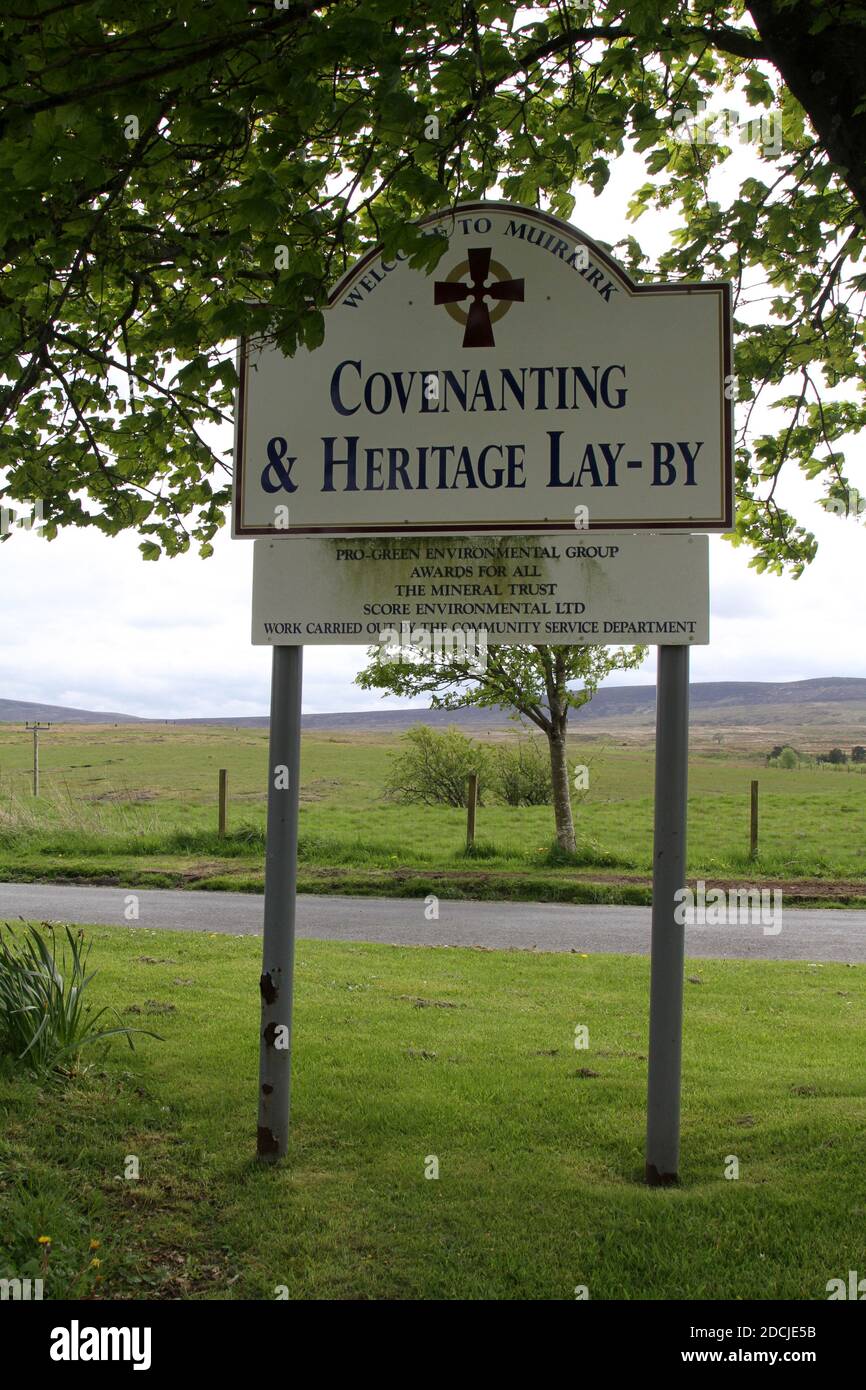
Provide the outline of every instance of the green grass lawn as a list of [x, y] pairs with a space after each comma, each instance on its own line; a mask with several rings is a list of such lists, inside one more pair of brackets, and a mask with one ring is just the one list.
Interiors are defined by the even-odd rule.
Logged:
[[[134, 1055], [116, 1038], [88, 1073], [63, 1090], [20, 1079], [8, 1063], [0, 1072], [0, 1276], [38, 1272], [40, 1234], [52, 1237], [45, 1297], [270, 1299], [281, 1284], [293, 1299], [571, 1299], [581, 1283], [593, 1299], [824, 1299], [828, 1280], [866, 1266], [866, 1075], [866, 966], [727, 961], [689, 963], [686, 991], [681, 1187], [649, 1191], [642, 1186], [649, 964], [646, 959], [300, 942], [297, 963], [293, 1138], [287, 1163], [262, 1169], [254, 1161], [260, 942], [252, 938], [93, 927], [94, 998], [165, 1037], [139, 1040]], [[589, 1050], [574, 1050], [578, 1023], [589, 1026]], [[139, 1158], [140, 1179], [123, 1177], [128, 1154]], [[729, 1154], [739, 1157], [739, 1180], [723, 1177]], [[425, 1179], [425, 1162], [437, 1156], [439, 1180]]]
[[[267, 744], [265, 730], [132, 725], [115, 727], [57, 726], [41, 737], [43, 796], [37, 801], [28, 795], [30, 740], [17, 728], [0, 725], [0, 879], [89, 879], [127, 884], [253, 889], [262, 887]], [[479, 809], [477, 853], [468, 859], [465, 852], [465, 813], [458, 809], [396, 805], [383, 799], [383, 784], [399, 739], [369, 735], [316, 734], [303, 739], [300, 829], [300, 887], [305, 891], [422, 895], [431, 889], [447, 896], [647, 902], [652, 851], [653, 750], [630, 746], [571, 745], [572, 762], [590, 764], [590, 794], [574, 808], [580, 851], [575, 863], [564, 866], [550, 857], [553, 828], [551, 808], [486, 805]], [[690, 766], [689, 873], [695, 877], [749, 881], [815, 879], [840, 884], [838, 901], [866, 901], [866, 777], [857, 770], [769, 769], [757, 757], [725, 751], [694, 753]], [[760, 858], [754, 866], [748, 861], [749, 783], [754, 777], [761, 785]], [[215, 835], [218, 768], [229, 769], [229, 839]], [[813, 898], [833, 896], [817, 887]]]

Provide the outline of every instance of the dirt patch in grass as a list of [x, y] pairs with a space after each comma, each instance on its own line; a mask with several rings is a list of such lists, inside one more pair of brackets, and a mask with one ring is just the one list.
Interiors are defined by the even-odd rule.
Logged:
[[[858, 901], [866, 897], [866, 880], [844, 880], [812, 878], [772, 878], [744, 873], [740, 878], [706, 876], [706, 886], [728, 891], [750, 886], [772, 890], [779, 890], [792, 899]], [[392, 869], [363, 868], [364, 876], [372, 881], [379, 879], [384, 883], [423, 879], [433, 882], [447, 881], [482, 885], [492, 880], [517, 882], [542, 873], [543, 869], [523, 870], [441, 870], [422, 867], [399, 866]], [[545, 877], [552, 883], [564, 881], [615, 886], [652, 888], [652, 876], [647, 874], [574, 869], [565, 869], [546, 873]], [[310, 878], [327, 878], [332, 880], [356, 876], [360, 870], [352, 866], [323, 867], [302, 865], [304, 876]]]
[[320, 801], [329, 798], [335, 789], [343, 785], [340, 779], [323, 779], [312, 781], [301, 786], [299, 790], [299, 800], [301, 804]]
[[398, 998], [412, 1003], [414, 1008], [430, 1008], [455, 1009], [461, 1006], [456, 1003], [447, 1001], [426, 999], [409, 995], [400, 995]]
[[[385, 869], [348, 865], [331, 866], [299, 864], [299, 893], [394, 897], [411, 897], [431, 891], [453, 899], [649, 905], [652, 885], [651, 875], [590, 869], [533, 867], [524, 870], [393, 866]], [[189, 890], [263, 892], [264, 882], [262, 857], [245, 856], [172, 864], [168, 855], [150, 869], [128, 861], [114, 870], [104, 863], [53, 864], [49, 862], [6, 862], [2, 876], [10, 882], [85, 883], [95, 886], [173, 888]], [[780, 890], [789, 906], [849, 908], [866, 906], [866, 880], [821, 878], [778, 878], [746, 873], [738, 877], [702, 875], [708, 887], [728, 890], [747, 888]]]
[[137, 789], [111, 790], [87, 796], [83, 800], [94, 803], [126, 803], [137, 804], [155, 801], [158, 797], [158, 792], [150, 789], [142, 788]]

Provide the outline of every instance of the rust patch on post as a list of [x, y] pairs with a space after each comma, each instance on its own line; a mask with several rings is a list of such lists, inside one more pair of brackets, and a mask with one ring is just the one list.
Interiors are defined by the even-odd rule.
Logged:
[[261, 1087], [262, 1092], [266, 1095], [272, 1094], [274, 1088], [271, 1084], [263, 1083]]
[[265, 1027], [263, 1035], [265, 1042], [269, 1047], [274, 1047], [277, 1027], [280, 1026], [275, 1022], [270, 1022]]
[[661, 1186], [669, 1186], [679, 1184], [678, 1174], [674, 1173], [663, 1173], [659, 1171], [655, 1165], [647, 1163], [645, 1169], [645, 1179], [647, 1185], [656, 1187]]
[[279, 1154], [279, 1145], [277, 1139], [271, 1129], [259, 1125], [257, 1135], [257, 1151], [260, 1156], [267, 1156]]
[[272, 1005], [277, 999], [279, 992], [278, 988], [273, 981], [270, 973], [263, 973], [260, 978], [260, 990], [262, 998], [267, 1005]]

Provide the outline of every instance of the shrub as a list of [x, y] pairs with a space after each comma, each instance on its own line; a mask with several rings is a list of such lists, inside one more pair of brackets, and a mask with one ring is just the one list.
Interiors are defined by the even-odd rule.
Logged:
[[418, 724], [406, 732], [401, 741], [405, 749], [395, 758], [386, 783], [386, 794], [399, 801], [427, 805], [444, 804], [456, 807], [465, 807], [467, 803], [467, 782], [470, 772], [479, 775], [478, 798], [480, 804], [484, 787], [488, 779], [489, 755], [486, 749], [453, 727], [440, 731]]
[[507, 804], [513, 806], [550, 805], [553, 799], [552, 778], [549, 753], [545, 742], [538, 738], [528, 738], [497, 746], [492, 755], [492, 784], [498, 796]]
[[[74, 1072], [82, 1048], [115, 1034], [123, 1034], [133, 1051], [132, 1032], [147, 1032], [120, 1024], [118, 1014], [107, 1006], [97, 1010], [82, 998], [95, 973], [86, 973], [92, 943], [84, 946], [82, 930], [74, 934], [68, 926], [64, 928], [66, 940], [58, 957], [54, 928], [46, 923], [42, 926], [50, 937], [50, 944], [38, 929], [29, 925], [18, 938], [7, 925], [5, 936], [0, 928], [0, 1051], [28, 1064], [37, 1072]], [[108, 1028], [97, 1027], [104, 1015], [113, 1013], [119, 1025]]]

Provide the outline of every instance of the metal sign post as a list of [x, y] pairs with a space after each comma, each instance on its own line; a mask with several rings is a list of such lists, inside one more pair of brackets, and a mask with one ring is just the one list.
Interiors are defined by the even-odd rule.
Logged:
[[275, 646], [273, 650], [269, 745], [263, 956], [260, 984], [261, 1004], [260, 1056], [257, 1154], [260, 1160], [274, 1162], [285, 1155], [288, 1144], [290, 1105], [292, 1022], [299, 795], [303, 647], [297, 646]]
[[685, 885], [686, 869], [689, 690], [689, 650], [687, 646], [660, 646], [658, 652], [650, 1006], [646, 1159], [646, 1182], [653, 1186], [673, 1184], [678, 1180], [683, 1003], [684, 927], [675, 921], [675, 893]]

